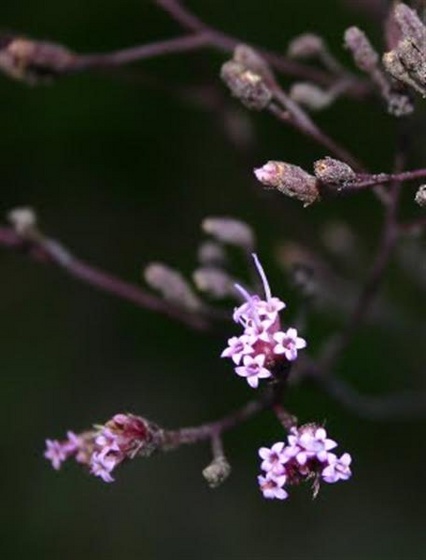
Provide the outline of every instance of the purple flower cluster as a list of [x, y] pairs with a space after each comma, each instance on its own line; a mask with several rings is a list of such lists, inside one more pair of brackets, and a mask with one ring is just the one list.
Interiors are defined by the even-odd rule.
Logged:
[[298, 335], [297, 330], [293, 328], [283, 331], [281, 327], [279, 312], [286, 307], [285, 303], [278, 298], [272, 296], [268, 281], [256, 254], [252, 255], [263, 285], [265, 298], [261, 298], [257, 295], [251, 295], [239, 284], [234, 285], [246, 301], [240, 306], [234, 310], [233, 318], [235, 322], [243, 327], [243, 334], [229, 339], [227, 348], [222, 352], [221, 357], [231, 358], [236, 366], [235, 371], [238, 375], [245, 378], [251, 387], [258, 388], [259, 380], [272, 377], [278, 366], [295, 360], [299, 350], [306, 347], [306, 341]]
[[46, 450], [43, 456], [50, 461], [54, 469], [59, 470], [63, 462], [73, 456], [77, 462], [87, 466], [91, 474], [99, 477], [106, 482], [112, 482], [114, 479], [111, 474], [114, 469], [126, 459], [131, 459], [146, 449], [152, 442], [152, 435], [151, 426], [142, 418], [129, 414], [116, 414], [109, 422], [95, 430], [88, 431], [77, 435], [72, 432], [68, 432], [66, 441], [46, 440]]
[[340, 480], [348, 480], [351, 475], [350, 465], [352, 457], [346, 452], [339, 458], [329, 451], [337, 447], [337, 443], [328, 437], [325, 429], [314, 424], [308, 424], [298, 428], [292, 428], [287, 439], [289, 443], [277, 442], [270, 448], [263, 447], [259, 449], [259, 455], [262, 460], [261, 467], [265, 474], [258, 476], [258, 482], [264, 497], [268, 499], [278, 499], [283, 500], [289, 497], [285, 487], [296, 484], [308, 479], [314, 482], [314, 495], [318, 491], [320, 480], [329, 483], [334, 483]]

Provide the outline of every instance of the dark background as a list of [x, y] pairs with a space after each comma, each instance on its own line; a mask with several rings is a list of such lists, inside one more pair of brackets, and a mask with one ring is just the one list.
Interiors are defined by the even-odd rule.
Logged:
[[[3, 326], [0, 347], [1, 362], [2, 462], [3, 558], [60, 559], [110, 558], [267, 559], [400, 559], [425, 557], [424, 454], [424, 421], [376, 422], [361, 419], [310, 386], [298, 386], [289, 397], [290, 408], [303, 420], [327, 421], [329, 431], [354, 458], [352, 482], [324, 487], [314, 502], [307, 488], [292, 489], [291, 499], [284, 503], [263, 501], [256, 485], [258, 447], [283, 438], [277, 422], [267, 414], [227, 435], [225, 443], [234, 471], [228, 482], [216, 491], [208, 490], [200, 472], [210, 459], [208, 446], [193, 447], [147, 460], [138, 460], [117, 472], [117, 481], [110, 486], [70, 465], [55, 473], [42, 456], [45, 437], [61, 438], [67, 429], [80, 430], [122, 411], [135, 411], [170, 427], [194, 424], [220, 416], [251, 397], [251, 391], [219, 357], [225, 336], [196, 334], [178, 324], [98, 292], [65, 276], [57, 268], [41, 266], [3, 250], [0, 256]], [[36, 207], [43, 230], [65, 243], [79, 256], [138, 283], [143, 264], [162, 259], [190, 274], [201, 235], [199, 225], [205, 215], [232, 215], [249, 221], [259, 234], [259, 251], [275, 292], [286, 300], [288, 282], [272, 259], [281, 242], [299, 239], [318, 252], [320, 235], [329, 223], [342, 219], [352, 228], [363, 259], [359, 271], [346, 277], [357, 286], [373, 256], [381, 221], [381, 210], [371, 195], [330, 202], [303, 210], [298, 203], [262, 191], [253, 179], [252, 168], [269, 159], [281, 159], [309, 168], [325, 151], [277, 123], [268, 115], [250, 114], [228, 97], [217, 76], [223, 57], [209, 52], [148, 61], [110, 74], [90, 73], [63, 79], [50, 86], [32, 88], [0, 78], [0, 113], [1, 213], [21, 204]], [[2, 27], [62, 43], [80, 52], [106, 51], [179, 34], [178, 26], [146, 0], [67, 2], [3, 2], [0, 12]], [[397, 261], [386, 283], [387, 303], [392, 311], [386, 324], [369, 323], [358, 335], [337, 373], [362, 391], [374, 393], [424, 387], [424, 278], [412, 283]], [[324, 34], [343, 61], [349, 59], [341, 48], [343, 30], [352, 23], [367, 28], [379, 46], [380, 34], [366, 16], [336, 1], [194, 0], [187, 3], [207, 21], [242, 38], [283, 52], [290, 38], [307, 29]], [[377, 105], [344, 100], [318, 116], [318, 122], [378, 172], [391, 169], [395, 122]], [[222, 113], [194, 101], [184, 93], [172, 94], [175, 85], [216, 84], [225, 101]], [[335, 306], [329, 313], [315, 313], [305, 334], [312, 350], [344, 319]], [[247, 127], [251, 141], [248, 152], [236, 147], [229, 135], [230, 121]], [[422, 147], [422, 126], [416, 125], [417, 146]], [[157, 77], [161, 87], [147, 85]]]

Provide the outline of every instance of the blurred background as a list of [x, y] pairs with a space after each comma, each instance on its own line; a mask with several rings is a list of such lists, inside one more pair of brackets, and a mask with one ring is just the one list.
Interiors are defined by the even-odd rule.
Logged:
[[[299, 385], [288, 396], [288, 406], [303, 421], [326, 421], [330, 433], [354, 458], [352, 482], [323, 488], [314, 502], [307, 487], [295, 488], [286, 503], [263, 501], [257, 487], [258, 447], [282, 438], [280, 426], [268, 413], [226, 435], [225, 444], [234, 473], [217, 491], [209, 490], [200, 473], [210, 460], [209, 445], [194, 446], [147, 460], [138, 460], [118, 470], [116, 483], [107, 485], [72, 464], [55, 473], [43, 456], [44, 438], [62, 438], [68, 428], [78, 432], [123, 410], [138, 413], [169, 427], [192, 425], [218, 417], [251, 398], [251, 389], [233, 374], [229, 363], [218, 359], [227, 335], [195, 333], [177, 323], [137, 308], [70, 279], [58, 269], [39, 265], [3, 249], [0, 255], [3, 328], [0, 339], [3, 442], [2, 558], [60, 559], [113, 558], [129, 559], [298, 559], [395, 560], [425, 558], [423, 419], [377, 422], [361, 419], [310, 385]], [[330, 331], [341, 325], [374, 254], [382, 216], [377, 202], [368, 194], [302, 209], [299, 203], [260, 189], [251, 170], [269, 159], [281, 159], [310, 169], [314, 160], [329, 154], [272, 119], [271, 115], [250, 113], [228, 96], [217, 75], [224, 57], [207, 51], [135, 64], [113, 72], [86, 73], [34, 88], [0, 77], [0, 108], [1, 214], [20, 204], [36, 208], [43, 230], [83, 258], [136, 283], [141, 281], [141, 268], [153, 260], [165, 261], [190, 275], [196, 264], [196, 251], [202, 237], [199, 223], [207, 215], [230, 215], [249, 221], [258, 234], [259, 251], [275, 293], [288, 301], [290, 317], [297, 312], [298, 299], [275, 256], [291, 243], [303, 244], [342, 279], [324, 286], [323, 303], [310, 314], [304, 334], [313, 354]], [[424, 245], [406, 243], [387, 276], [381, 301], [382, 319], [370, 321], [356, 337], [337, 374], [367, 394], [413, 389], [426, 391], [424, 375]], [[1, 25], [5, 29], [64, 44], [79, 52], [102, 52], [178, 35], [181, 29], [148, 0], [72, 2], [2, 2]], [[289, 40], [304, 30], [324, 35], [341, 61], [350, 61], [341, 47], [343, 30], [353, 23], [369, 31], [376, 46], [381, 44], [380, 32], [364, 12], [351, 9], [345, 1], [247, 0], [230, 3], [225, 0], [193, 0], [186, 3], [206, 21], [245, 40], [283, 52]], [[343, 100], [317, 117], [320, 124], [349, 147], [375, 171], [388, 171], [392, 165], [395, 125], [379, 104]], [[424, 143], [424, 126], [419, 116], [414, 126], [419, 154]], [[422, 164], [413, 148], [411, 165]], [[409, 193], [405, 214], [413, 212]]]

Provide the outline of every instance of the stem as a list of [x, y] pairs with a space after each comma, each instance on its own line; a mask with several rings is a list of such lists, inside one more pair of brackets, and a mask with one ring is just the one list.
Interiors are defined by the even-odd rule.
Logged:
[[206, 330], [209, 326], [208, 314], [201, 310], [199, 314], [182, 309], [146, 291], [134, 284], [127, 282], [88, 263], [74, 256], [56, 240], [45, 238], [40, 235], [34, 236], [31, 240], [22, 238], [12, 228], [0, 227], [0, 245], [12, 249], [23, 251], [35, 260], [40, 262], [53, 264], [66, 271], [69, 275], [82, 281], [102, 291], [134, 304], [141, 308], [157, 312], [183, 323], [196, 330]]
[[225, 432], [250, 419], [271, 406], [275, 398], [273, 391], [266, 391], [259, 399], [250, 401], [241, 408], [218, 420], [200, 425], [196, 427], [191, 427], [170, 431], [164, 432], [164, 447], [167, 449], [173, 449], [185, 444], [193, 444], [207, 440], [213, 440]]
[[370, 175], [366, 174], [359, 174], [354, 181], [343, 186], [341, 191], [346, 191], [347, 189], [354, 190], [359, 190], [374, 186], [381, 184], [386, 184], [394, 182], [403, 182], [426, 178], [426, 169], [419, 169], [415, 170], [407, 171], [399, 173], [392, 173], [388, 174], [384, 173], [374, 174]]
[[172, 39], [160, 41], [148, 44], [115, 51], [110, 53], [79, 55], [70, 70], [76, 72], [93, 68], [102, 67], [117, 66], [141, 60], [154, 58], [165, 55], [176, 54], [198, 50], [203, 47], [208, 46], [210, 40], [208, 34], [204, 33], [199, 33], [182, 36]]

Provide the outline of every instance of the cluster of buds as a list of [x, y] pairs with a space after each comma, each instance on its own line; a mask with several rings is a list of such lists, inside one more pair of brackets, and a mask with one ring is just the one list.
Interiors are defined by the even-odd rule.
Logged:
[[259, 449], [259, 455], [262, 460], [261, 468], [265, 473], [258, 476], [258, 482], [263, 496], [268, 499], [278, 499], [283, 500], [289, 497], [285, 487], [293, 485], [309, 480], [313, 482], [314, 498], [317, 494], [321, 480], [327, 483], [334, 483], [340, 480], [348, 480], [351, 475], [350, 465], [352, 456], [345, 452], [340, 458], [330, 451], [338, 446], [334, 440], [327, 438], [327, 434], [325, 429], [314, 424], [307, 424], [298, 428], [292, 427], [286, 443], [280, 442], [273, 444], [271, 448], [263, 447]]
[[383, 63], [387, 71], [398, 81], [409, 86], [420, 93], [424, 97], [426, 97], [426, 72], [425, 68], [426, 46], [426, 27], [413, 9], [403, 3], [398, 3], [394, 8], [392, 14], [392, 22], [393, 26], [396, 31], [396, 36], [392, 38], [392, 43], [396, 43], [389, 52], [385, 53], [383, 57]]
[[222, 352], [221, 357], [231, 358], [234, 363], [237, 375], [245, 378], [251, 387], [257, 388], [260, 379], [273, 378], [278, 378], [287, 372], [291, 363], [297, 358], [298, 350], [306, 348], [306, 341], [298, 335], [297, 330], [293, 328], [283, 331], [281, 327], [279, 312], [286, 307], [285, 303], [278, 298], [272, 296], [268, 281], [256, 254], [253, 254], [254, 261], [262, 281], [265, 295], [264, 299], [257, 295], [251, 295], [240, 284], [234, 285], [246, 301], [240, 306], [234, 310], [233, 318], [235, 322], [243, 327], [243, 334], [229, 339], [227, 348]]
[[132, 459], [139, 455], [150, 456], [161, 444], [161, 430], [156, 426], [142, 418], [131, 414], [117, 414], [103, 426], [96, 426], [95, 429], [78, 434], [68, 431], [66, 441], [46, 440], [46, 450], [43, 456], [50, 461], [55, 470], [59, 470], [63, 462], [72, 457], [79, 463], [88, 467], [90, 473], [101, 478], [105, 482], [113, 482], [112, 473], [119, 464], [128, 459]]

